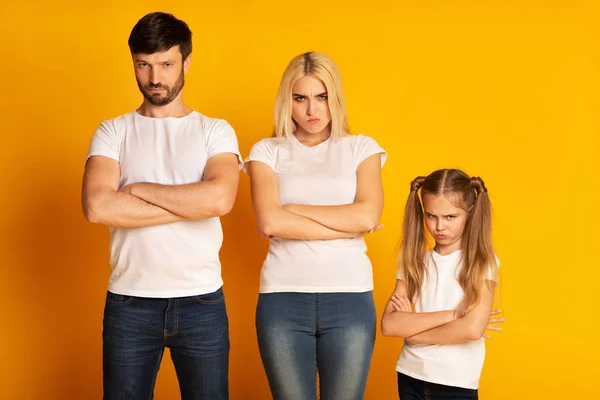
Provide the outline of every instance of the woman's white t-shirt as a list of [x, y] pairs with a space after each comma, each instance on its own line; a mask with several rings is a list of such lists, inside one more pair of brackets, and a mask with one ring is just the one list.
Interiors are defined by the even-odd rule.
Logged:
[[[401, 373], [422, 381], [469, 389], [477, 389], [485, 357], [485, 347], [484, 338], [459, 344], [413, 344], [405, 342], [398, 360], [396, 370]], [[456, 309], [465, 294], [457, 279], [461, 266], [461, 260], [462, 250], [456, 251], [448, 255], [441, 255], [431, 249], [425, 256], [425, 265], [428, 272], [422, 290], [422, 294], [415, 304], [415, 312], [432, 312]], [[397, 279], [403, 279], [403, 272], [401, 267], [397, 274]], [[487, 279], [494, 280], [495, 275], [491, 269]], [[500, 260], [496, 259], [498, 266]]]
[[[352, 204], [355, 200], [357, 185], [357, 168], [365, 159], [374, 154], [381, 154], [382, 167], [388, 155], [372, 138], [362, 135], [349, 135], [341, 138], [331, 138], [313, 147], [305, 146], [294, 137], [288, 139], [266, 138], [255, 144], [245, 162], [256, 161], [264, 163], [273, 169], [278, 179], [281, 204], [336, 205]], [[364, 238], [324, 240], [297, 240], [275, 237], [270, 240], [269, 250], [261, 272], [260, 293], [281, 292], [365, 292], [373, 289], [372, 267], [366, 251]]]

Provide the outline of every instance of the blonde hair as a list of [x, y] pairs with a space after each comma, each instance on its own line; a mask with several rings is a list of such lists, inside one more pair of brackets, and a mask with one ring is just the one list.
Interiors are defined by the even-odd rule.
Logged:
[[[488, 283], [490, 288], [497, 282], [498, 268], [491, 237], [491, 205], [487, 191], [482, 179], [478, 177], [470, 177], [462, 171], [454, 169], [444, 169], [435, 171], [426, 177], [420, 176], [411, 181], [411, 190], [406, 204], [401, 249], [400, 261], [402, 265], [409, 298], [414, 302], [420, 297], [426, 273], [425, 254], [428, 246], [424, 224], [424, 215], [418, 192], [421, 188], [421, 196], [428, 194], [449, 196], [468, 212], [468, 218], [462, 235], [462, 267], [457, 279], [465, 295], [456, 309], [460, 318], [479, 304], [481, 297], [481, 285], [484, 280], [491, 279]], [[488, 277], [491, 269], [492, 276]]]
[[296, 131], [296, 124], [292, 117], [292, 88], [296, 81], [306, 76], [311, 76], [321, 80], [327, 89], [329, 110], [331, 114], [331, 137], [335, 138], [344, 136], [350, 133], [348, 125], [346, 107], [342, 88], [340, 72], [334, 62], [324, 54], [316, 52], [307, 52], [292, 59], [283, 74], [276, 99], [274, 109], [275, 130], [274, 135], [279, 138], [289, 138]]

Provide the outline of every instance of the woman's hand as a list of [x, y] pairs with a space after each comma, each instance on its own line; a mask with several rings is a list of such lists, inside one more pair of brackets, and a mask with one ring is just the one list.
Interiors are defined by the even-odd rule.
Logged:
[[[503, 317], [498, 318], [494, 318], [492, 317], [499, 314], [503, 311], [499, 310], [492, 310], [490, 314], [490, 318], [487, 325], [486, 330], [493, 331], [500, 331], [503, 329], [492, 324], [502, 323], [505, 321]], [[488, 334], [484, 333], [482, 337], [486, 338], [487, 339], [491, 339], [491, 338]]]

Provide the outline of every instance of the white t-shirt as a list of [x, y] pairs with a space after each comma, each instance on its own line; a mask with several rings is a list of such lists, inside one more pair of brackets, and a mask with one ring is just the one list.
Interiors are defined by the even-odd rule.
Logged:
[[[287, 139], [270, 138], [264, 139], [254, 145], [246, 161], [260, 161], [272, 168], [276, 174], [279, 186], [281, 204], [338, 205], [350, 204], [355, 201], [357, 185], [357, 168], [365, 159], [374, 154], [381, 153], [382, 167], [388, 154], [371, 138], [361, 135], [349, 135], [338, 139], [331, 138], [313, 147], [305, 146], [294, 137]], [[268, 254], [262, 268], [259, 291], [263, 293], [276, 292], [365, 292], [373, 289], [372, 266], [366, 254], [366, 246], [363, 238], [326, 240], [295, 240], [276, 237], [271, 239]]]
[[[222, 286], [221, 269], [219, 254], [223, 236], [219, 217], [193, 221], [183, 221], [160, 225], [136, 228], [109, 227], [111, 233], [110, 250], [110, 262], [112, 269], [108, 289], [117, 294], [145, 297], [162, 298], [189, 296], [213, 292]], [[209, 158], [220, 153], [232, 153], [237, 155], [241, 167], [242, 163], [235, 132], [226, 121], [207, 117], [194, 111], [182, 118], [152, 118], [143, 116], [135, 111], [114, 119], [103, 122], [96, 131], [91, 141], [88, 156], [106, 156], [119, 162], [121, 170], [120, 187], [137, 182], [144, 182], [175, 185], [202, 181], [205, 166]]]
[[[485, 357], [485, 347], [484, 338], [459, 344], [412, 344], [405, 342], [398, 360], [396, 370], [401, 373], [423, 381], [468, 389], [477, 389]], [[432, 312], [456, 309], [465, 294], [457, 279], [461, 266], [461, 249], [448, 255], [441, 255], [431, 249], [425, 256], [425, 262], [428, 273], [424, 282], [421, 296], [415, 304], [415, 312]], [[493, 272], [490, 268], [488, 279], [495, 280]], [[397, 279], [403, 279], [401, 267], [397, 274]]]

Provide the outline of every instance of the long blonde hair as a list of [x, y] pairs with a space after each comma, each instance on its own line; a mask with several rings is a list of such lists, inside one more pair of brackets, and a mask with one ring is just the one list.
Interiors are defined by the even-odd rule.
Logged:
[[[468, 215], [462, 238], [461, 270], [457, 279], [464, 292], [464, 296], [457, 308], [458, 315], [463, 316], [479, 304], [481, 297], [481, 284], [486, 279], [491, 286], [493, 281], [497, 282], [498, 267], [491, 237], [491, 205], [487, 190], [482, 179], [478, 177], [470, 177], [462, 171], [455, 169], [444, 169], [435, 171], [426, 177], [420, 176], [411, 181], [411, 189], [405, 209], [400, 259], [409, 298], [414, 303], [420, 296], [426, 273], [425, 254], [428, 248], [422, 204], [418, 193], [421, 188], [421, 194], [443, 195], [456, 200], [459, 206], [467, 211]], [[492, 270], [492, 277], [488, 275]]]
[[350, 133], [347, 120], [347, 112], [342, 88], [340, 72], [334, 62], [324, 54], [316, 52], [307, 52], [292, 59], [283, 74], [274, 106], [275, 136], [279, 138], [289, 138], [296, 131], [296, 124], [292, 117], [292, 88], [296, 81], [306, 76], [312, 76], [322, 81], [327, 89], [328, 97], [328, 103], [331, 115], [331, 136], [335, 138], [344, 136]]

